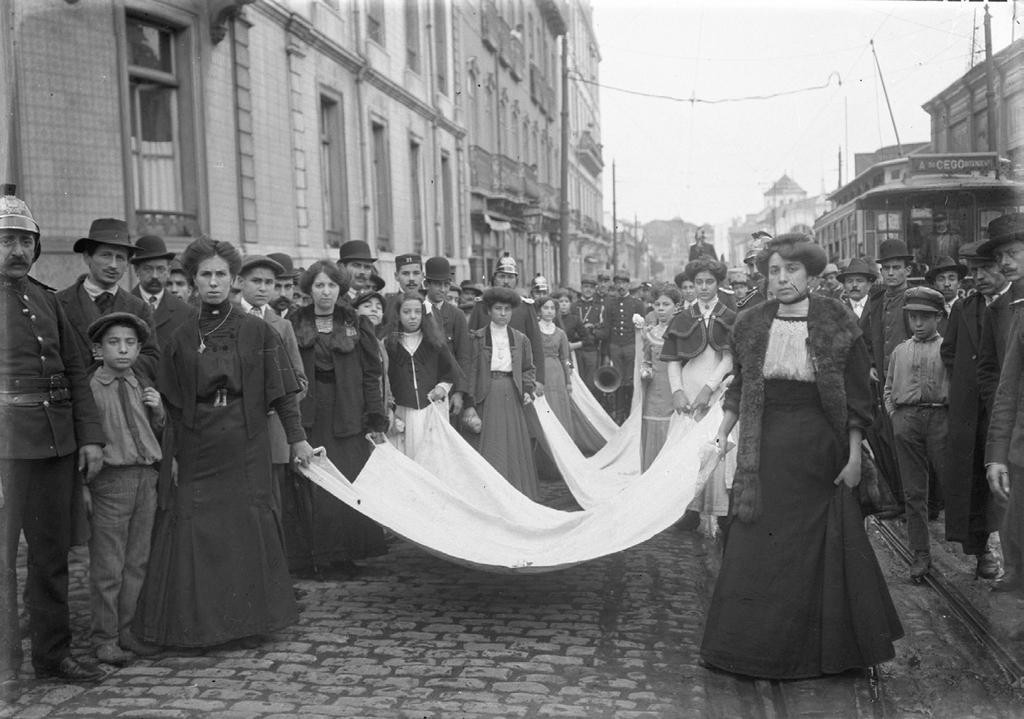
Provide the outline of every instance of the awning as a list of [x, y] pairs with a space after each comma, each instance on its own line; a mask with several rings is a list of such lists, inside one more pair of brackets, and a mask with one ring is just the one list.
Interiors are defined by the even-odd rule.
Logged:
[[491, 230], [497, 232], [503, 232], [511, 229], [511, 223], [506, 220], [496, 218], [490, 213], [484, 213], [484, 220]]

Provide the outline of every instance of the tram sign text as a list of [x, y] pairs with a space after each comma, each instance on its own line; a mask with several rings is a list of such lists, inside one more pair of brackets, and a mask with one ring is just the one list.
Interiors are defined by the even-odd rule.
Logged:
[[911, 172], [916, 175], [939, 174], [938, 175], [988, 173], [997, 171], [997, 154], [990, 154], [970, 153], [959, 155], [922, 155], [910, 156]]

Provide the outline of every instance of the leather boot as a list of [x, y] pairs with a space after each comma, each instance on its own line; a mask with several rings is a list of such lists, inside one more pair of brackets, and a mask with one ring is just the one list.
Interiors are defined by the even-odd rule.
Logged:
[[912, 580], [920, 580], [929, 572], [931, 565], [930, 555], [928, 552], [916, 551], [914, 559], [910, 569], [910, 576]]
[[998, 559], [992, 551], [986, 551], [977, 555], [976, 577], [984, 579], [994, 579], [999, 575], [1000, 568]]

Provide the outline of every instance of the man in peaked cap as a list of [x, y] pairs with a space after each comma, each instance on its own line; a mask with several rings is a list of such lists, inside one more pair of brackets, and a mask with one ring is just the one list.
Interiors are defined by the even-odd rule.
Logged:
[[984, 455], [989, 416], [979, 392], [978, 375], [978, 360], [983, 317], [988, 303], [1009, 285], [993, 259], [979, 254], [980, 242], [960, 246], [960, 259], [965, 261], [975, 283], [975, 291], [953, 305], [941, 346], [941, 357], [950, 375], [949, 426], [947, 449], [948, 474], [943, 489], [946, 499], [945, 520], [946, 540], [961, 543], [964, 554], [976, 556], [976, 576], [994, 580], [1001, 568], [990, 543], [991, 534], [999, 529], [997, 518], [999, 513], [986, 478]]
[[139, 282], [131, 290], [132, 294], [145, 300], [153, 311], [154, 323], [158, 335], [166, 341], [177, 327], [189, 320], [191, 316], [191, 307], [166, 289], [170, 279], [170, 263], [175, 254], [168, 251], [163, 238], [153, 235], [144, 235], [135, 242], [135, 251], [130, 260]]
[[837, 274], [837, 279], [842, 283], [844, 290], [842, 302], [858, 319], [862, 316], [867, 303], [870, 290], [878, 276], [872, 264], [861, 258], [853, 258], [841, 272]]
[[426, 290], [426, 312], [448, 342], [448, 346], [461, 371], [450, 393], [450, 412], [458, 416], [462, 412], [464, 396], [467, 389], [466, 381], [469, 374], [472, 349], [466, 316], [459, 308], [446, 301], [446, 293], [450, 287], [451, 269], [449, 261], [444, 257], [431, 257], [426, 260], [423, 284]]
[[351, 240], [342, 244], [339, 249], [339, 256], [338, 265], [346, 267], [351, 272], [351, 285], [347, 294], [349, 300], [353, 300], [361, 293], [370, 287], [370, 278], [374, 271], [374, 265], [376, 258], [371, 254], [368, 243], [360, 240]]
[[287, 318], [290, 312], [298, 307], [295, 284], [300, 273], [294, 266], [294, 262], [291, 256], [286, 253], [278, 252], [265, 255], [276, 263], [282, 268], [282, 273], [276, 277], [272, 298], [268, 304], [282, 319]]
[[603, 353], [605, 357], [620, 374], [621, 382], [619, 389], [614, 393], [614, 411], [613, 418], [620, 424], [625, 421], [630, 409], [633, 392], [633, 377], [635, 360], [635, 347], [636, 327], [633, 319], [634, 315], [644, 316], [644, 306], [640, 300], [629, 295], [630, 275], [624, 268], [614, 271], [613, 280], [616, 295], [607, 297], [604, 302], [604, 319], [607, 336]]
[[0, 193], [0, 312], [5, 319], [5, 331], [0, 333], [0, 515], [0, 697], [12, 701], [20, 692], [19, 673], [22, 662], [22, 640], [18, 619], [16, 558], [22, 530], [29, 548], [27, 580], [24, 594], [28, 612], [33, 667], [38, 677], [54, 677], [66, 681], [95, 681], [103, 677], [103, 672], [72, 657], [68, 593], [68, 553], [70, 548], [72, 491], [77, 469], [88, 480], [101, 470], [105, 440], [101, 420], [90, 389], [82, 356], [73, 339], [76, 333], [52, 290], [28, 276], [41, 251], [40, 230], [26, 203], [16, 196], [14, 186], [4, 186]]
[[594, 375], [600, 365], [603, 342], [607, 337], [607, 331], [604, 320], [604, 303], [596, 294], [597, 278], [593, 275], [584, 275], [581, 280], [581, 293], [572, 310], [580, 319], [582, 345], [576, 352], [579, 373], [584, 382], [595, 398], [601, 400], [604, 393], [600, 392], [594, 384]]
[[422, 294], [424, 287], [424, 272], [422, 256], [416, 253], [408, 253], [396, 256], [394, 277], [398, 285], [398, 291], [385, 295], [385, 316], [390, 316], [390, 310], [406, 293], [413, 293]]
[[596, 294], [602, 301], [607, 297], [613, 293], [612, 286], [612, 276], [609, 272], [602, 270], [597, 273], [596, 277], [597, 283], [596, 290]]
[[152, 306], [140, 297], [122, 289], [119, 284], [136, 249], [129, 236], [127, 225], [123, 220], [105, 218], [92, 221], [88, 235], [74, 242], [73, 251], [81, 254], [88, 271], [68, 287], [57, 293], [57, 298], [75, 330], [73, 336], [84, 363], [90, 371], [100, 365], [93, 355], [92, 344], [87, 335], [87, 327], [99, 317], [114, 311], [132, 313], [146, 321], [152, 331], [150, 337], [144, 342], [135, 366], [136, 371], [154, 382], [160, 353]]

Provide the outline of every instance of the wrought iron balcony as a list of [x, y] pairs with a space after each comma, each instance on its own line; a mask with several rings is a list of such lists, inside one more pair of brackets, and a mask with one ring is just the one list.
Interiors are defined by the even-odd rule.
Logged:
[[576, 149], [577, 158], [584, 167], [592, 174], [596, 176], [603, 171], [602, 145], [596, 142], [592, 134], [589, 130], [584, 130], [580, 134]]

